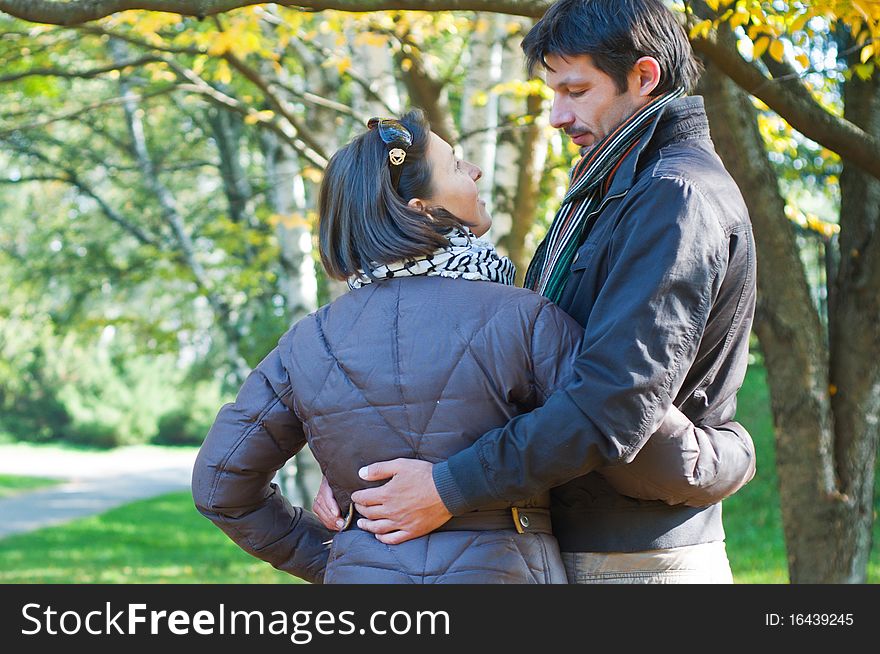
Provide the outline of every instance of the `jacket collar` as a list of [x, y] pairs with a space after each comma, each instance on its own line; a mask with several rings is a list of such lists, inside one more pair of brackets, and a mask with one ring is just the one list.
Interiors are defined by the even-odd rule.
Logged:
[[615, 174], [607, 195], [614, 195], [628, 191], [634, 183], [639, 162], [643, 157], [649, 156], [665, 145], [684, 140], [709, 139], [709, 127], [702, 96], [687, 96], [672, 101], [658, 114], [636, 147], [624, 158]]

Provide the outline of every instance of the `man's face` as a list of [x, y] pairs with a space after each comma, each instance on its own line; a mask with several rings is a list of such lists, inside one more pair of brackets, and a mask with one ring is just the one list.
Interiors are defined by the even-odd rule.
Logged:
[[566, 56], [553, 54], [545, 57], [548, 68], [546, 72], [546, 83], [555, 92], [550, 115], [550, 123], [555, 127], [564, 130], [579, 147], [589, 149], [649, 100], [640, 94], [640, 75], [635, 69], [628, 76], [628, 89], [621, 94], [612, 78], [595, 67], [589, 55]]

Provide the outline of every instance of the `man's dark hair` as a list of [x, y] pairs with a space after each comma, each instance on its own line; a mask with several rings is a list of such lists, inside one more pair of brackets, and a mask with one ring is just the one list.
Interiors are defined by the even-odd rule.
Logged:
[[389, 149], [375, 129], [359, 135], [332, 156], [325, 170], [319, 194], [319, 247], [322, 264], [331, 278], [344, 280], [361, 270], [368, 271], [374, 266], [427, 255], [448, 244], [445, 233], [460, 224], [456, 217], [441, 207], [431, 207], [423, 212], [406, 205], [413, 198], [425, 198], [431, 195], [431, 168], [426, 157], [430, 138], [430, 127], [422, 110], [412, 110], [399, 119], [412, 134], [413, 142], [406, 152], [396, 190], [392, 183], [389, 164]]
[[640, 57], [651, 56], [660, 64], [661, 78], [653, 94], [659, 95], [679, 87], [689, 91], [697, 84], [701, 70], [683, 28], [661, 0], [560, 0], [553, 4], [527, 34], [521, 45], [526, 57], [529, 75], [533, 75], [538, 64], [547, 68], [546, 55], [576, 56], [589, 55], [596, 68], [611, 77], [622, 94], [627, 88], [627, 75]]

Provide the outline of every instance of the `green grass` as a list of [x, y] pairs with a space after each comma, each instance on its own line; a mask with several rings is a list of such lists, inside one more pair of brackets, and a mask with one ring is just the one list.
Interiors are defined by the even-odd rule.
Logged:
[[0, 474], [0, 499], [20, 493], [34, 490], [54, 485], [60, 482], [60, 480], [44, 478], [19, 476]]
[[195, 510], [189, 492], [181, 492], [129, 504], [97, 516], [0, 540], [0, 583], [295, 583], [299, 580], [243, 552], [223, 533]]
[[[754, 479], [735, 495], [724, 502], [723, 506], [728, 555], [736, 583], [789, 583], [781, 518], [775, 457], [773, 424], [765, 370], [758, 365], [750, 367], [743, 386], [738, 395], [737, 419], [749, 430], [755, 442], [757, 457], [757, 471]], [[880, 522], [876, 518], [880, 509], [880, 474], [875, 478], [873, 547], [868, 567], [868, 583], [880, 583]]]
[[749, 430], [755, 442], [757, 461], [755, 477], [741, 490], [723, 503], [723, 517], [726, 535], [728, 555], [736, 583], [788, 583], [788, 576], [778, 492], [778, 477], [776, 471], [773, 426], [765, 370], [759, 366], [751, 366], [738, 396], [737, 420]]

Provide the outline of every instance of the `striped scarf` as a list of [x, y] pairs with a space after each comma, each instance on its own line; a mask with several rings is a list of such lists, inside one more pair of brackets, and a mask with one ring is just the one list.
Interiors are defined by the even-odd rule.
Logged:
[[558, 302], [570, 273], [570, 269], [575, 253], [585, 238], [585, 228], [590, 218], [600, 209], [602, 200], [610, 185], [617, 168], [649, 128], [653, 120], [671, 101], [684, 95], [684, 89], [676, 89], [668, 93], [655, 98], [640, 108], [585, 154], [576, 164], [570, 174], [570, 186], [545, 238], [538, 247], [526, 274], [525, 287], [535, 290], [554, 302]]
[[358, 288], [377, 280], [422, 275], [489, 281], [510, 285], [514, 283], [515, 267], [510, 259], [499, 255], [491, 243], [477, 238], [467, 227], [461, 227], [447, 234], [449, 245], [435, 251], [431, 255], [374, 267], [369, 276], [362, 271], [350, 277], [348, 283], [350, 289]]

